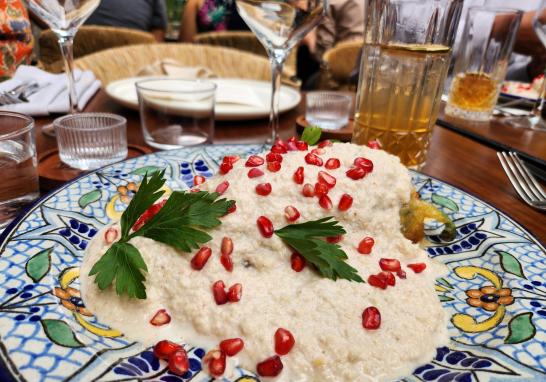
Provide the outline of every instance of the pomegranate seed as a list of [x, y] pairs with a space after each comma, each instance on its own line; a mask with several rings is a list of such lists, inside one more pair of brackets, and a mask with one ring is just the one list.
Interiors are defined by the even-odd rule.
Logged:
[[269, 152], [266, 156], [266, 161], [269, 162], [282, 162], [283, 160], [283, 158], [281, 154]]
[[326, 237], [326, 241], [329, 243], [334, 244], [339, 243], [342, 239], [343, 241], [344, 236], [342, 235], [337, 235], [339, 236]]
[[196, 175], [193, 180], [194, 186], [200, 185], [206, 181], [206, 178], [202, 176]]
[[233, 205], [232, 206], [228, 208], [227, 213], [228, 214], [235, 212], [237, 208], [236, 203], [237, 202], [233, 201]]
[[191, 267], [195, 270], [201, 270], [205, 265], [209, 259], [212, 253], [211, 248], [205, 246], [199, 249], [199, 250], [194, 256], [191, 261]]
[[377, 275], [370, 275], [367, 280], [370, 285], [376, 287], [383, 289], [386, 289], [387, 287], [387, 280], [384, 278], [382, 278]]
[[375, 307], [371, 306], [364, 309], [362, 316], [362, 324], [364, 328], [370, 330], [374, 330], [379, 328], [381, 323], [381, 316], [379, 310]]
[[257, 168], [253, 168], [249, 170], [247, 176], [248, 174], [248, 178], [254, 178], [259, 177], [264, 175], [264, 172], [261, 170]]
[[289, 205], [291, 206], [287, 206], [284, 210], [285, 218], [290, 222], [294, 222], [299, 219], [300, 215], [301, 217], [300, 213], [296, 207]]
[[322, 171], [321, 170], [318, 174], [318, 181], [323, 184], [327, 185], [329, 189], [335, 187], [336, 183], [336, 178], [326, 172]]
[[273, 233], [273, 225], [271, 221], [271, 220], [264, 216], [260, 216], [257, 220], [257, 224], [260, 231], [263, 237], [268, 238], [272, 237]]
[[406, 277], [406, 272], [404, 270], [400, 269], [401, 270], [397, 271], [397, 276], [401, 279], [406, 279], [407, 275]]
[[306, 151], [308, 150], [308, 146], [307, 142], [303, 141], [297, 141], [296, 143], [296, 147], [297, 147], [299, 151]]
[[272, 190], [272, 187], [270, 183], [259, 183], [255, 188], [257, 194], [262, 196], [266, 196], [270, 194]]
[[159, 309], [154, 315], [150, 321], [150, 323], [154, 326], [162, 326], [167, 324], [171, 322], [171, 317], [167, 312], [165, 309]]
[[396, 259], [381, 258], [379, 261], [380, 268], [384, 271], [396, 272], [401, 269], [401, 267], [400, 262]]
[[326, 151], [322, 148], [316, 148], [312, 150], [311, 149], [311, 153], [317, 155], [321, 155], [325, 154]]
[[219, 172], [224, 175], [228, 173], [233, 169], [233, 165], [230, 163], [225, 162], [221, 164], [219, 168]]
[[173, 353], [182, 348], [181, 346], [173, 342], [166, 340], [162, 340], [157, 343], [154, 347], [153, 352], [154, 356], [159, 359], [167, 360]]
[[237, 162], [240, 158], [240, 156], [225, 156], [223, 159], [223, 163], [228, 163], [232, 165]]
[[223, 281], [219, 280], [213, 284], [212, 289], [214, 298], [217, 305], [222, 305], [227, 303], [228, 299], [227, 294], [225, 290], [225, 285]]
[[319, 205], [324, 209], [328, 210], [332, 208], [332, 203], [330, 198], [325, 194], [323, 195], [321, 195], [319, 201]]
[[228, 296], [228, 301], [231, 302], [239, 302], [242, 296], [242, 284], [238, 283], [236, 283], [230, 287], [227, 294]]
[[305, 268], [306, 262], [304, 257], [298, 253], [293, 253], [291, 256], [291, 268], [296, 272], [300, 272]]
[[284, 147], [276, 144], [272, 146], [271, 151], [272, 153], [283, 154], [287, 153], [287, 147]]
[[346, 175], [350, 178], [354, 180], [358, 180], [361, 179], [366, 176], [366, 171], [363, 169], [358, 167], [354, 167], [352, 168], [346, 172]]
[[186, 351], [182, 348], [180, 348], [171, 355], [168, 360], [168, 367], [170, 372], [177, 375], [181, 376], [185, 374], [189, 369], [189, 362], [188, 357]]
[[220, 259], [220, 261], [226, 271], [231, 272], [233, 271], [233, 263], [231, 257], [228, 255], [221, 254]]
[[165, 199], [155, 204], [154, 204], [150, 207], [143, 213], [132, 227], [133, 231], [138, 231], [143, 226], [158, 213], [160, 209], [164, 206], [167, 201], [167, 199]]
[[370, 140], [367, 145], [369, 148], [374, 149], [381, 149], [382, 145], [381, 144], [378, 140]]
[[293, 176], [293, 179], [296, 184], [303, 184], [304, 180], [304, 168], [302, 167], [298, 167]]
[[374, 167], [373, 163], [371, 160], [361, 157], [357, 157], [354, 161], [354, 165], [359, 168], [361, 168], [367, 172], [368, 173], [372, 172]]
[[336, 169], [340, 167], [340, 160], [336, 158], [331, 158], [326, 161], [325, 166], [326, 169]]
[[314, 193], [316, 196], [320, 196], [325, 195], [328, 193], [329, 189], [327, 185], [323, 183], [317, 182], [314, 187]]
[[211, 355], [209, 356], [208, 367], [210, 374], [214, 376], [218, 376], [222, 375], [225, 371], [226, 365], [226, 354], [220, 350], [216, 350], [208, 353]]
[[343, 194], [340, 199], [338, 206], [338, 209], [341, 211], [346, 211], [351, 208], [351, 207], [353, 203], [353, 198], [348, 194]]
[[408, 264], [407, 267], [411, 269], [416, 273], [420, 273], [426, 269], [426, 264], [424, 263], [415, 263], [413, 264]]
[[294, 136], [290, 137], [287, 141], [287, 144], [291, 142], [295, 143], [296, 142], [298, 141], [296, 137]]
[[302, 194], [306, 197], [312, 197], [316, 194], [315, 193], [313, 185], [309, 184], [305, 184], [302, 189]]
[[313, 153], [308, 153], [305, 157], [306, 164], [307, 163], [311, 165], [319, 166], [319, 167], [323, 165], [323, 160], [317, 155]]
[[295, 344], [295, 340], [291, 332], [286, 329], [282, 328], [278, 328], [274, 335], [275, 341], [275, 352], [279, 355], [284, 355], [288, 354]]
[[319, 142], [317, 146], [320, 148], [328, 147], [333, 146], [333, 143], [329, 140], [324, 140], [320, 142]]
[[371, 252], [374, 245], [374, 239], [370, 237], [366, 237], [359, 243], [358, 248], [358, 252], [362, 254], [369, 255]]
[[298, 146], [297, 148], [296, 142], [292, 141], [288, 141], [290, 142], [287, 142], [287, 147], [288, 151], [298, 151]]
[[225, 193], [229, 186], [230, 185], [228, 181], [224, 181], [217, 186], [215, 191], [219, 194], [221, 195]]
[[257, 374], [263, 377], [274, 377], [279, 375], [283, 369], [283, 365], [280, 357], [276, 355], [269, 358], [257, 364]]
[[223, 237], [221, 244], [221, 254], [224, 255], [230, 256], [232, 254], [233, 250], [233, 242], [231, 238], [227, 237]]
[[192, 193], [197, 193], [202, 191], [198, 188], [193, 188], [189, 191]]
[[282, 139], [278, 139], [276, 140], [274, 145], [279, 146], [285, 149], [288, 149], [288, 146], [286, 142], [285, 143]]
[[257, 167], [264, 164], [264, 160], [262, 157], [254, 155], [251, 155], [247, 160], [245, 164], [246, 167]]
[[118, 235], [118, 230], [112, 226], [105, 231], [104, 236], [105, 243], [109, 245], [110, 244], [111, 244], [117, 239]]
[[281, 162], [274, 161], [276, 162], [268, 162], [267, 165], [267, 169], [271, 172], [278, 172], [281, 168]]
[[395, 277], [393, 273], [388, 271], [383, 271], [376, 275], [387, 283], [387, 285], [394, 286], [395, 286], [396, 282]]
[[230, 357], [234, 356], [240, 352], [243, 348], [244, 347], [244, 343], [242, 339], [240, 338], [233, 338], [231, 339], [227, 339], [220, 342], [219, 346], [221, 351], [223, 351], [226, 355]]

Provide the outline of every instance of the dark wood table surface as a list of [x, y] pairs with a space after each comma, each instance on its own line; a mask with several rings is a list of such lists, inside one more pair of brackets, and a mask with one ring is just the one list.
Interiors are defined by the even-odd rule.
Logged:
[[[448, 129], [437, 126], [434, 131], [428, 161], [422, 172], [442, 180], [478, 197], [484, 201], [499, 209], [525, 228], [543, 243], [546, 243], [546, 214], [533, 209], [519, 199], [500, 166], [495, 150]], [[215, 143], [262, 143], [269, 134], [267, 119], [243, 122], [225, 122], [216, 124]], [[110, 112], [125, 116], [128, 122], [128, 143], [145, 146], [141, 131], [138, 112], [132, 111], [122, 107], [109, 100], [101, 89], [87, 106], [86, 111]], [[304, 101], [297, 108], [281, 116], [281, 137], [287, 138], [295, 134], [295, 118], [304, 113]], [[50, 122], [51, 118], [38, 118], [37, 123], [38, 128], [37, 139], [38, 155], [56, 147], [56, 140], [41, 133], [41, 126]], [[546, 148], [541, 152], [546, 154]]]

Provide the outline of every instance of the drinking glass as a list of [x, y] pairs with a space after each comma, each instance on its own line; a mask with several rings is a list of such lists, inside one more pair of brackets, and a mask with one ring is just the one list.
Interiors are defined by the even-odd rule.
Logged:
[[73, 73], [73, 41], [78, 29], [98, 6], [101, 0], [28, 0], [28, 4], [31, 11], [50, 27], [53, 32], [57, 35], [63, 58], [68, 81], [69, 102], [71, 114], [75, 113], [78, 104], [74, 78]]
[[270, 59], [272, 75], [272, 93], [270, 111], [271, 144], [277, 139], [279, 126], [278, 118], [279, 112], [280, 81], [284, 63], [291, 50], [309, 31], [315, 27], [326, 13], [327, 9], [327, 0], [236, 0], [237, 11], [265, 48]]
[[446, 115], [477, 121], [489, 121], [498, 99], [508, 66], [508, 62], [511, 55], [523, 13], [522, 11], [508, 8], [486, 7], [472, 7], [468, 9], [465, 27], [461, 40], [461, 48], [455, 60], [453, 80], [451, 86], [445, 111]]
[[212, 142], [214, 131], [214, 113], [216, 84], [210, 81], [198, 80], [188, 80], [168, 78], [159, 78], [139, 81], [136, 85], [140, 110], [141, 126], [146, 143], [157, 149], [166, 150], [208, 143]]
[[353, 143], [365, 145], [371, 140], [378, 140], [386, 151], [399, 157], [402, 163], [408, 167], [421, 168], [425, 163], [430, 138], [439, 110], [441, 95], [450, 60], [451, 51], [463, 4], [463, 0], [365, 0], [365, 34], [355, 112]]
[[16, 113], [0, 111], [0, 172], [2, 179], [0, 183], [0, 228], [5, 227], [23, 207], [39, 196], [39, 188], [37, 166], [37, 159], [35, 146], [34, 121], [31, 117]]
[[306, 120], [311, 125], [315, 125], [325, 130], [337, 130], [347, 125], [349, 119], [353, 98], [351, 95], [328, 91], [315, 91], [306, 93]]

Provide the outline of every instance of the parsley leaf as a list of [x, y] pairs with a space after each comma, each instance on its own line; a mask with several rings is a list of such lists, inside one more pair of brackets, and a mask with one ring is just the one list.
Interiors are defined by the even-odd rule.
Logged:
[[320, 239], [322, 237], [338, 236], [346, 233], [342, 226], [332, 217], [327, 217], [318, 220], [305, 222], [300, 224], [292, 224], [275, 231], [275, 234], [281, 238], [286, 244], [293, 248], [304, 257], [307, 261], [315, 266], [320, 274], [324, 277], [329, 278], [335, 281], [339, 278], [359, 282], [363, 282], [362, 278], [358, 275], [358, 271], [346, 262], [348, 258], [346, 254], [339, 245], [329, 243]]
[[301, 136], [301, 140], [304, 141], [309, 145], [314, 145], [319, 142], [322, 133], [322, 129], [320, 127], [316, 126], [306, 126]]

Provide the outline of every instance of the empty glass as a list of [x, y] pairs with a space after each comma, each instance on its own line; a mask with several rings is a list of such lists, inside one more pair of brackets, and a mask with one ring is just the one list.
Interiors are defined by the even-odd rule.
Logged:
[[151, 147], [166, 150], [202, 144], [211, 143], [214, 133], [214, 113], [216, 84], [210, 81], [196, 80], [187, 80], [167, 78], [158, 78], [136, 82], [140, 111], [140, 116], [142, 129], [145, 140]]
[[350, 95], [335, 92], [321, 91], [307, 93], [306, 98], [306, 119], [311, 125], [315, 125], [326, 130], [337, 130], [348, 124], [351, 109], [352, 99]]
[[0, 183], [0, 228], [6, 226], [17, 214], [23, 207], [39, 196], [39, 188], [37, 168], [37, 159], [35, 146], [34, 121], [31, 117], [16, 113], [8, 112], [0, 112], [0, 172], [2, 181]]
[[118, 115], [103, 113], [81, 113], [83, 114], [68, 115], [57, 119], [53, 122], [55, 129], [61, 161], [74, 168], [82, 170], [90, 170], [102, 167], [125, 159], [128, 153], [126, 131], [126, 119]]

